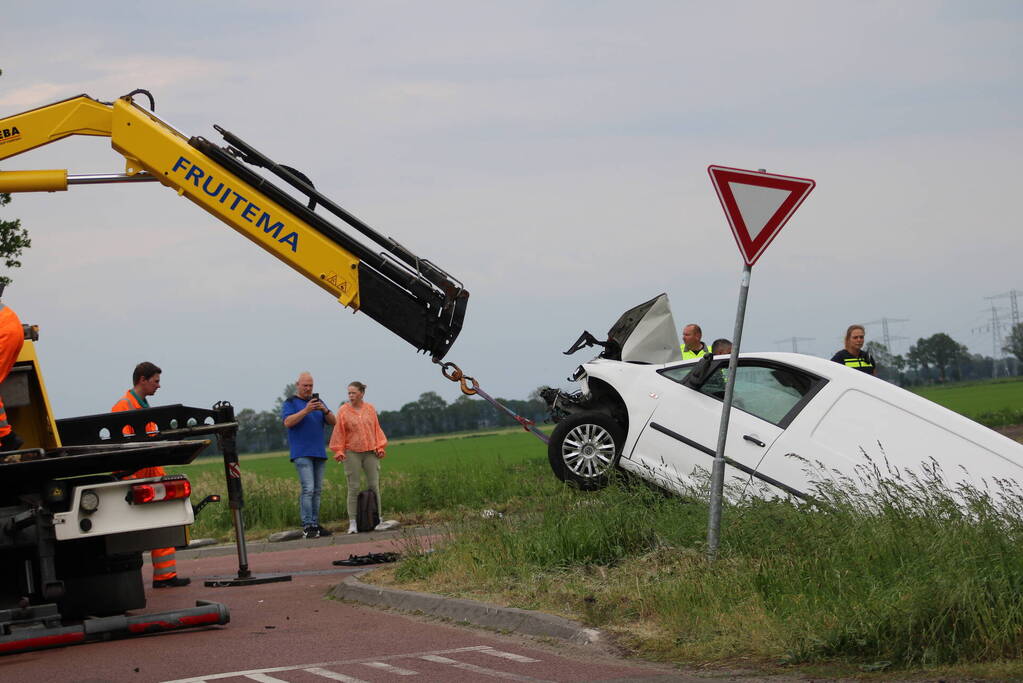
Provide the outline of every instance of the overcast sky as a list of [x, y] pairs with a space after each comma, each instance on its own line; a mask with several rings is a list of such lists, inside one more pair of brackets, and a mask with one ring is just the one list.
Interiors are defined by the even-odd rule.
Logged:
[[[992, 354], [992, 334], [974, 331], [991, 322], [989, 296], [1023, 288], [1019, 211], [1023, 6], [1020, 2], [480, 2], [178, 2], [174, 6], [96, 1], [88, 3], [17, 3], [4, 11], [0, 117], [81, 93], [108, 101], [139, 87], [154, 93], [158, 114], [185, 133], [219, 140], [212, 126], [220, 123], [278, 161], [300, 169], [347, 210], [457, 276], [471, 293], [464, 331], [448, 355], [493, 395], [522, 399], [540, 384], [559, 384], [587, 354], [561, 355], [584, 328], [602, 336], [622, 311], [665, 291], [678, 323], [700, 322], [707, 340], [732, 334], [742, 262], [705, 169], [713, 164], [813, 178], [818, 186], [753, 269], [743, 350], [790, 350], [795, 336], [801, 351], [830, 356], [849, 324], [891, 318], [898, 353], [920, 337], [944, 330], [976, 352]], [[4, 298], [25, 321], [41, 325], [39, 352], [57, 416], [105, 412], [128, 386], [135, 362], [149, 359], [163, 367], [163, 388], [153, 402], [207, 405], [224, 398], [240, 408], [267, 409], [302, 369], [313, 372], [320, 395], [336, 407], [349, 380], [362, 380], [377, 409], [395, 409], [431, 390], [452, 401], [459, 394], [424, 356], [362, 314], [353, 314], [309, 282], [167, 188], [146, 184], [70, 188], [66, 193], [17, 195], [0, 217], [21, 219], [34, 241]], [[67, 168], [73, 173], [120, 172], [124, 164], [105, 138], [67, 140], [3, 162], [2, 170]], [[868, 326], [868, 339], [881, 339], [880, 324]]]

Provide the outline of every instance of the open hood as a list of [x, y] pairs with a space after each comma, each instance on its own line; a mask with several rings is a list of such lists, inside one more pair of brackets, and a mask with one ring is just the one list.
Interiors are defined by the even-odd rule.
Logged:
[[680, 342], [667, 295], [662, 294], [625, 312], [609, 330], [607, 340], [601, 342], [588, 332], [584, 332], [572, 347], [564, 353], [571, 354], [586, 346], [598, 345], [604, 347], [601, 357], [616, 360], [655, 364], [663, 364], [681, 360]]
[[662, 294], [625, 312], [612, 327], [608, 334], [609, 340], [615, 341], [621, 350], [620, 360], [625, 361], [661, 364], [682, 360], [678, 335], [667, 294]]

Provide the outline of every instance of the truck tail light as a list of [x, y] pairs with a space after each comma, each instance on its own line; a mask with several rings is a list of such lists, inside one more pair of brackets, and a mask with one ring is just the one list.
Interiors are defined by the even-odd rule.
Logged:
[[190, 484], [186, 477], [166, 478], [158, 482], [154, 482], [132, 485], [129, 494], [129, 502], [133, 504], [141, 504], [171, 500], [189, 498], [191, 491]]

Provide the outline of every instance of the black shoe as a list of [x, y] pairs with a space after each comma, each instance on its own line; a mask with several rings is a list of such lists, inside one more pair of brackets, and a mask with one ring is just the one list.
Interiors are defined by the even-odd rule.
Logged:
[[20, 449], [24, 442], [22, 438], [12, 431], [6, 436], [0, 439], [0, 451], [14, 451]]
[[303, 529], [303, 538], [309, 539], [314, 538], [318, 538], [320, 535], [320, 529], [316, 526], [308, 526]]
[[316, 529], [317, 529], [319, 537], [328, 537], [333, 535], [333, 532], [328, 529], [321, 526], [317, 525]]
[[153, 585], [154, 588], [176, 587], [182, 587], [190, 584], [190, 578], [176, 576], [170, 579], [154, 580]]

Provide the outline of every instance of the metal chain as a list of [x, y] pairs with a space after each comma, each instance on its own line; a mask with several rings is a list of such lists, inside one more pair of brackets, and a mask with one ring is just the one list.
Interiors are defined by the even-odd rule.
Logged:
[[499, 410], [518, 422], [525, 430], [529, 431], [546, 444], [550, 443], [549, 438], [535, 426], [535, 421], [521, 416], [517, 414], [493, 398], [482, 389], [476, 379], [465, 374], [454, 362], [442, 362], [434, 358], [434, 362], [441, 366], [442, 375], [451, 381], [459, 383], [462, 393], [469, 396], [478, 395]]

